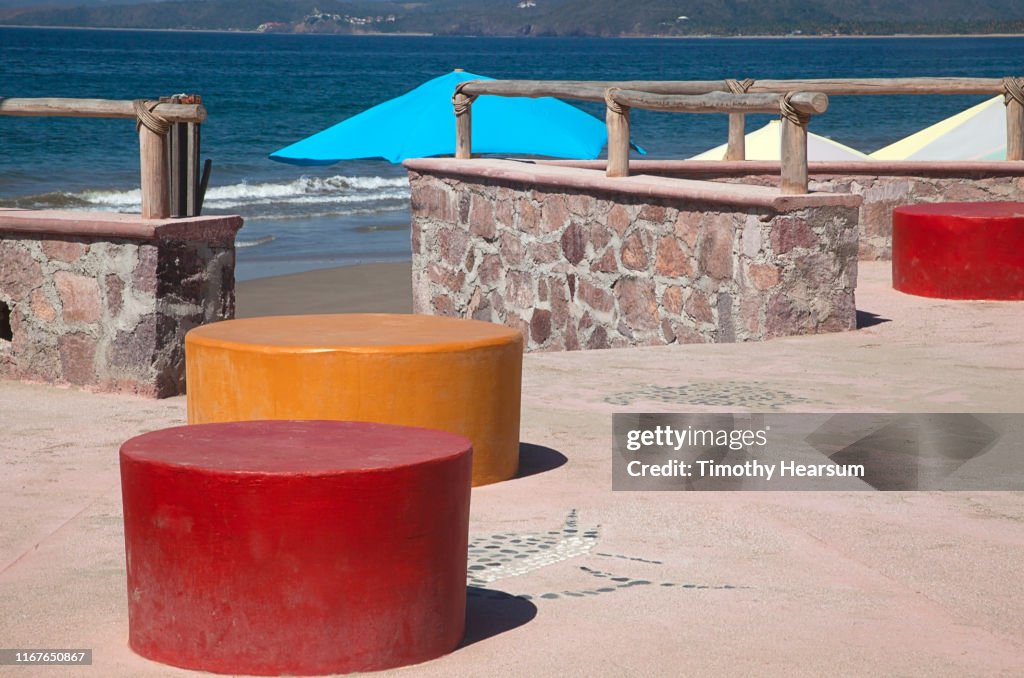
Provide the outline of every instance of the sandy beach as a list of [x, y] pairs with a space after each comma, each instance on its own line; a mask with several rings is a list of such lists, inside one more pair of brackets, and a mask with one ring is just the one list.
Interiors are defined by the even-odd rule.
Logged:
[[[1024, 398], [1024, 332], [1018, 303], [934, 301], [893, 292], [887, 262], [862, 262], [857, 293], [862, 328], [854, 332], [780, 339], [756, 344], [692, 345], [526, 355], [524, 363], [521, 474], [515, 479], [473, 490], [469, 536], [477, 550], [507, 535], [551, 535], [565, 541], [570, 524], [592, 533], [582, 545], [526, 572], [501, 575], [469, 589], [466, 641], [449, 656], [382, 675], [449, 676], [1018, 676], [1024, 674], [1024, 586], [1018, 573], [1024, 556], [1024, 495], [1011, 492], [617, 492], [611, 491], [611, 415], [621, 412], [1002, 412], [1019, 410]], [[11, 669], [16, 676], [202, 676], [143, 659], [128, 649], [124, 549], [117, 451], [122, 441], [141, 432], [185, 422], [185, 397], [157, 401], [3, 381], [0, 387], [5, 462], [0, 487], [0, 645], [9, 648], [91, 648], [92, 667]], [[238, 315], [409, 309], [408, 263], [320, 271], [238, 284]]]
[[341, 313], [350, 312], [412, 313], [411, 272], [410, 262], [370, 264], [313, 271], [239, 282], [236, 288], [236, 318], [268, 315]]

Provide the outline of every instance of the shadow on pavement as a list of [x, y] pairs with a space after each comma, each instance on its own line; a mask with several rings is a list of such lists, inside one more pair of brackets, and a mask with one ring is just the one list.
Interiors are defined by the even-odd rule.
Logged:
[[869, 312], [857, 310], [856, 313], [856, 325], [857, 329], [861, 329], [889, 322], [891, 322], [891, 319], [882, 317], [876, 314]]
[[564, 465], [568, 460], [566, 456], [555, 450], [543, 446], [520, 442], [520, 448], [519, 467], [518, 472], [513, 479], [521, 478], [549, 471]]
[[501, 591], [473, 586], [468, 586], [467, 591], [466, 628], [464, 637], [458, 648], [465, 647], [519, 627], [531, 621], [537, 614], [537, 607], [527, 600]]

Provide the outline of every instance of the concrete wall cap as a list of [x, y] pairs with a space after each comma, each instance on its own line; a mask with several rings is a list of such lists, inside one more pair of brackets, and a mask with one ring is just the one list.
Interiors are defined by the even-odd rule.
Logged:
[[43, 234], [73, 237], [113, 237], [146, 241], [176, 240], [181, 241], [219, 241], [232, 239], [243, 224], [242, 217], [231, 215], [221, 215], [166, 219], [144, 219], [136, 214], [51, 210], [0, 209], [0, 233]]
[[760, 207], [782, 212], [812, 207], [827, 206], [858, 207], [862, 201], [861, 196], [843, 193], [812, 193], [804, 195], [786, 195], [771, 187], [663, 177], [639, 174], [623, 178], [608, 178], [601, 170], [541, 162], [494, 159], [476, 159], [466, 160], [426, 158], [408, 160], [403, 164], [407, 169], [421, 173], [511, 181], [552, 188], [608, 192], [647, 198], [694, 201], [716, 204]]
[[[1024, 176], [1024, 161], [810, 161], [808, 165], [810, 175], [864, 175], [875, 176], [894, 175], [940, 177], [955, 177], [979, 174], [997, 176]], [[663, 174], [698, 176], [702, 175], [729, 176], [776, 174], [780, 173], [780, 163], [776, 161], [653, 160], [652, 160], [630, 160], [631, 171], [638, 173], [645, 172]], [[538, 164], [562, 167], [572, 167], [604, 171], [606, 164], [605, 160], [538, 160]]]

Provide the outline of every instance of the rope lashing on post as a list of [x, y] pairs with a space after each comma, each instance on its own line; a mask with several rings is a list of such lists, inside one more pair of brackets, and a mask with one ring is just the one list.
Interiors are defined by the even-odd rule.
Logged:
[[617, 87], [610, 87], [605, 90], [604, 97], [607, 108], [613, 113], [617, 115], [621, 115], [627, 111], [629, 107], [621, 105], [613, 99], [614, 94], [619, 92], [622, 90]]
[[1012, 101], [1016, 101], [1019, 105], [1024, 105], [1024, 79], [1009, 77], [1003, 77], [1004, 97], [1004, 105], [1008, 105]]
[[156, 107], [161, 104], [159, 101], [153, 102], [147, 107], [146, 100], [133, 100], [133, 110], [137, 119], [136, 131], [140, 130], [142, 126], [159, 135], [163, 136], [169, 133], [172, 123], [161, 116], [153, 112]]
[[464, 86], [468, 81], [458, 83], [452, 96], [452, 102], [456, 116], [460, 116], [470, 111], [472, 104], [477, 97], [473, 95], [466, 94], [462, 91]]
[[747, 78], [742, 80], [730, 79], [726, 79], [726, 83], [731, 93], [736, 94], [743, 94], [747, 93], [749, 89], [755, 82], [755, 79]]
[[791, 91], [783, 95], [780, 102], [781, 116], [787, 120], [797, 125], [804, 127], [809, 123], [811, 116], [796, 109], [791, 102], [791, 98], [797, 93]]

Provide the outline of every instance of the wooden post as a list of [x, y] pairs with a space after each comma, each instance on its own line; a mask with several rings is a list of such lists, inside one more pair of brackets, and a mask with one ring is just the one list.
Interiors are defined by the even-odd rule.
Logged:
[[783, 115], [781, 122], [781, 192], [785, 194], [806, 194], [808, 190], [807, 142], [807, 134], [806, 123], [802, 124], [796, 123]]
[[1006, 160], [1024, 161], [1024, 106], [1021, 102], [1011, 98], [1006, 105], [1007, 127], [1007, 151]]
[[457, 90], [452, 99], [456, 118], [456, 159], [470, 159], [472, 154], [472, 106], [473, 98]]
[[187, 144], [188, 148], [187, 169], [186, 173], [187, 177], [186, 196], [187, 216], [200, 216], [200, 205], [199, 194], [201, 178], [200, 159], [201, 126], [197, 123], [187, 123]]
[[611, 177], [629, 177], [630, 129], [630, 107], [616, 104], [606, 92], [606, 122], [608, 141], [608, 158], [606, 176]]
[[730, 113], [728, 117], [729, 121], [728, 134], [728, 142], [724, 160], [742, 161], [746, 159], [745, 152], [745, 114], [741, 113]]
[[187, 180], [186, 176], [187, 166], [187, 130], [188, 123], [173, 123], [167, 136], [169, 152], [169, 192], [170, 216], [175, 217], [188, 216], [187, 205]]
[[[188, 123], [195, 126], [198, 150], [198, 125], [206, 119], [207, 113], [198, 96], [187, 97], [191, 104], [165, 102], [119, 101], [95, 99], [33, 98], [0, 98], [0, 116], [82, 117], [139, 119], [140, 116], [151, 117], [149, 124], [158, 129], [178, 123]], [[144, 124], [139, 127], [140, 168], [142, 196], [142, 217], [147, 218], [168, 218], [171, 213], [170, 146], [167, 134], [156, 133]], [[145, 105], [145, 112], [140, 112], [138, 105]]]
[[[171, 124], [168, 134], [169, 153], [170, 217], [185, 217], [194, 215], [190, 208], [189, 197], [189, 144], [191, 123], [179, 122]], [[162, 97], [159, 102], [170, 104], [192, 104], [199, 103], [192, 95], [178, 94], [168, 97]]]
[[161, 219], [170, 217], [168, 149], [167, 136], [152, 131], [142, 124], [139, 128], [142, 206], [142, 217], [146, 219]]
[[195, 216], [201, 215], [203, 205], [208, 186], [212, 165], [212, 159], [206, 159], [203, 164], [203, 168], [200, 177], [196, 195], [196, 203]]

